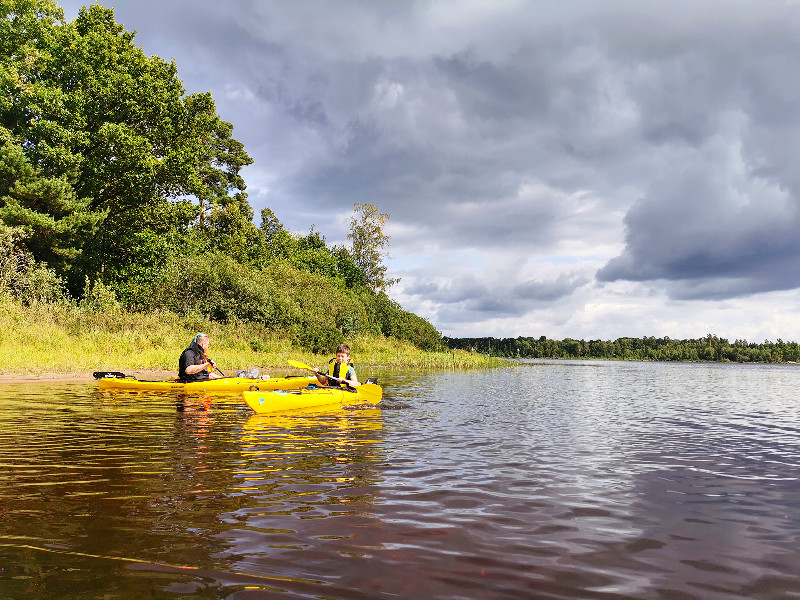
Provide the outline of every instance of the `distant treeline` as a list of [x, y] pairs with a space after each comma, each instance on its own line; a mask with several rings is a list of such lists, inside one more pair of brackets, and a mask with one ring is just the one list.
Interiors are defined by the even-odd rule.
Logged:
[[499, 357], [518, 358], [597, 359], [664, 361], [760, 362], [771, 363], [800, 362], [800, 345], [795, 342], [785, 342], [779, 339], [775, 342], [751, 343], [745, 340], [736, 340], [732, 343], [725, 339], [710, 334], [700, 339], [677, 340], [666, 337], [619, 338], [614, 341], [591, 340], [587, 341], [567, 338], [559, 341], [540, 337], [495, 338], [491, 337], [475, 338], [444, 338], [449, 348], [477, 352]]

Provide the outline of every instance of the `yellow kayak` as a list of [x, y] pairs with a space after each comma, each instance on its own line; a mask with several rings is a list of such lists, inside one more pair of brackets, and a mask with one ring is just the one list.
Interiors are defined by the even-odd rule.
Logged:
[[375, 383], [364, 383], [355, 388], [348, 388], [321, 386], [313, 386], [290, 390], [266, 390], [263, 386], [257, 385], [260, 389], [251, 391], [243, 391], [242, 396], [247, 405], [257, 413], [270, 413], [332, 405], [345, 406], [364, 404], [378, 404], [382, 398], [382, 388]]
[[98, 384], [101, 389], [184, 392], [203, 392], [240, 393], [254, 385], [261, 390], [289, 390], [303, 388], [317, 381], [316, 377], [291, 376], [293, 377], [258, 379], [239, 377], [230, 377], [183, 383], [176, 380], [158, 381], [139, 380], [131, 377], [122, 377], [116, 376], [98, 378]]

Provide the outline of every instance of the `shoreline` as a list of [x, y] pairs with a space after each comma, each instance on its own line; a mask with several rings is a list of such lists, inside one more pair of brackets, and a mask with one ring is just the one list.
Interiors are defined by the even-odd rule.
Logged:
[[[43, 372], [30, 374], [16, 373], [0, 373], [0, 385], [19, 383], [50, 383], [54, 382], [63, 383], [90, 383], [96, 381], [91, 372]], [[135, 375], [137, 379], [152, 380], [163, 380], [176, 379], [177, 375], [174, 371], [154, 370], [131, 370], [130, 374]]]

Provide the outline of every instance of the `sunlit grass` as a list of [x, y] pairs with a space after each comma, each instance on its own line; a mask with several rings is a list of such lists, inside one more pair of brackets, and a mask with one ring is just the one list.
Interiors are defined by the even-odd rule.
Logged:
[[[312, 354], [306, 349], [295, 346], [285, 337], [253, 324], [239, 322], [227, 324], [212, 323], [200, 317], [180, 317], [170, 313], [90, 312], [70, 304], [23, 307], [11, 300], [0, 298], [0, 374], [38, 374], [47, 372], [83, 375], [96, 371], [177, 371], [178, 356], [198, 331], [211, 335], [209, 354], [226, 374], [234, 375], [236, 371], [254, 367], [279, 374], [292, 371], [286, 359], [299, 360], [313, 366], [323, 366], [331, 356]], [[359, 335], [347, 341], [351, 347], [353, 358], [357, 365], [368, 366], [464, 369], [496, 365], [502, 361], [480, 354], [461, 351], [425, 352], [406, 342], [377, 336]]]

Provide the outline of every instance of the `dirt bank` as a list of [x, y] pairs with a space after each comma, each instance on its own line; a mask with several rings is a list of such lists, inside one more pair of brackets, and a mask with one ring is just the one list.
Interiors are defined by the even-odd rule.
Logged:
[[[0, 373], [0, 384], [19, 383], [53, 382], [68, 383], [87, 383], [95, 381], [92, 372], [72, 372], [68, 373], [58, 372], [43, 372], [39, 373]], [[163, 380], [174, 379], [177, 374], [173, 371], [156, 371], [138, 370], [136, 371], [128, 371], [127, 374], [134, 375], [137, 379], [148, 380]]]

